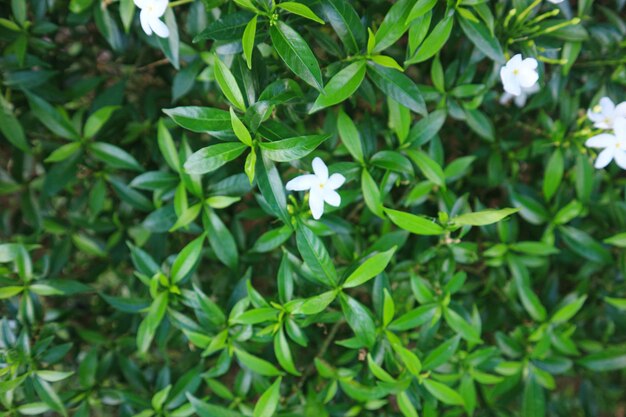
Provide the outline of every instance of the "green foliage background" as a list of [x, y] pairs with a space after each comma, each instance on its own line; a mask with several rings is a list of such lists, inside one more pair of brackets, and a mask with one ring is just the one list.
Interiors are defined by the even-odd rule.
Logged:
[[[594, 153], [582, 145], [595, 132], [584, 113], [603, 96], [626, 99], [626, 18], [624, 1], [567, 1], [557, 5], [541, 1], [331, 0], [274, 3], [270, 0], [180, 0], [171, 4], [164, 18], [172, 33], [169, 39], [145, 36], [131, 0], [5, 0], [0, 6], [1, 89], [0, 102], [0, 415], [271, 417], [275, 416], [616, 416], [626, 407], [626, 232], [626, 176], [614, 164], [603, 170], [593, 169]], [[300, 173], [309, 172], [315, 155], [346, 177], [339, 209], [328, 206], [320, 222], [311, 218], [305, 193], [287, 193], [283, 184]], [[540, 89], [523, 108], [500, 104], [499, 67], [517, 52], [540, 60]]]

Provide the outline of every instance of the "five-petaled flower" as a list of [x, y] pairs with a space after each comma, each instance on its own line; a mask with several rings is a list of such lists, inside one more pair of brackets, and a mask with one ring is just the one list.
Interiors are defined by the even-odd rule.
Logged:
[[501, 79], [505, 91], [515, 96], [522, 94], [523, 89], [529, 89], [535, 85], [539, 78], [537, 71], [538, 63], [536, 59], [530, 58], [522, 59], [522, 54], [517, 54], [510, 59], [501, 69], [500, 74]]
[[604, 133], [592, 137], [586, 141], [585, 145], [589, 147], [598, 148], [604, 148], [598, 155], [594, 166], [599, 169], [606, 167], [612, 160], [615, 160], [616, 164], [623, 169], [626, 169], [626, 118], [617, 118], [614, 122], [614, 134]]
[[169, 30], [166, 24], [162, 21], [160, 19], [164, 14], [168, 6], [168, 0], [134, 0], [135, 5], [141, 10], [140, 15], [140, 19], [141, 25], [145, 33], [150, 36], [154, 32], [158, 37], [165, 38], [169, 37]]
[[611, 99], [607, 97], [604, 97], [599, 100], [599, 104], [588, 110], [587, 115], [590, 120], [594, 123], [594, 127], [602, 129], [612, 129], [614, 126], [614, 122], [619, 118], [626, 118], [626, 102], [622, 102], [616, 106]]
[[329, 172], [325, 163], [319, 157], [315, 157], [312, 163], [314, 174], [307, 174], [299, 176], [289, 181], [286, 185], [286, 189], [292, 191], [310, 191], [309, 198], [309, 205], [314, 219], [319, 219], [322, 215], [324, 211], [324, 202], [337, 208], [341, 202], [341, 197], [336, 191], [345, 181], [345, 177], [339, 173], [335, 173], [329, 176]]

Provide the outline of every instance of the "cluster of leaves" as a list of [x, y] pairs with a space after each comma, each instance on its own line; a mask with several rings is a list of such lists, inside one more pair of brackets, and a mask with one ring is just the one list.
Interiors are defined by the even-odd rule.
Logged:
[[[62, 1], [10, 0], [0, 21], [2, 87], [0, 106], [0, 415], [269, 417], [275, 416], [616, 416], [626, 402], [626, 176], [615, 166], [595, 171], [585, 140], [597, 133], [586, 118], [586, 109], [604, 95], [621, 101], [626, 95], [626, 9], [624, 0], [547, 2], [527, 0], [319, 0], [302, 2], [263, 0], [177, 0], [165, 12], [168, 39], [143, 34], [133, 1], [80, 0]], [[346, 178], [339, 207], [328, 206], [321, 220], [312, 220], [306, 193], [287, 194], [284, 183], [302, 172], [308, 172], [315, 156]], [[522, 109], [500, 104], [499, 68], [515, 53], [538, 58], [541, 88]]]

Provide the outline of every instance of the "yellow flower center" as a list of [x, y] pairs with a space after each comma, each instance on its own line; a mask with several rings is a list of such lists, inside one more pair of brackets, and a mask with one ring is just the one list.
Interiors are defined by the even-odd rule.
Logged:
[[595, 105], [597, 106], [594, 106], [592, 110], [593, 110], [594, 113], [600, 113], [602, 111], [602, 107], [599, 105]]
[[513, 72], [514, 75], [519, 75], [519, 69], [514, 69]]

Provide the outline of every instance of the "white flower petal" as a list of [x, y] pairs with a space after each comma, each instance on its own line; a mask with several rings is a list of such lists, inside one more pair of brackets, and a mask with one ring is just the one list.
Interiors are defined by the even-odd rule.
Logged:
[[523, 88], [527, 89], [535, 85], [539, 79], [539, 75], [535, 70], [531, 69], [524, 68], [520, 70], [518, 75], [519, 83]]
[[614, 156], [615, 147], [608, 147], [599, 153], [594, 165], [596, 169], [601, 169], [605, 167], [610, 163]]
[[313, 159], [312, 164], [313, 170], [315, 174], [319, 178], [320, 182], [325, 183], [328, 179], [328, 169], [326, 165], [321, 158], [317, 157]]
[[503, 67], [501, 70], [500, 75], [504, 90], [508, 93], [514, 96], [521, 94], [521, 89], [519, 83], [517, 79], [509, 68]]
[[617, 138], [626, 140], [626, 118], [620, 117], [613, 122], [613, 126], [615, 135]]
[[537, 69], [538, 65], [538, 61], [534, 58], [525, 58], [521, 63], [521, 69], [533, 71]]
[[151, 19], [150, 21], [150, 25], [152, 29], [158, 37], [165, 38], [169, 37], [169, 29], [165, 23], [160, 20], [161, 19], [155, 17], [155, 18]]
[[337, 207], [341, 204], [341, 198], [339, 194], [335, 191], [330, 189], [324, 189], [323, 194], [323, 195], [325, 202], [332, 206]]
[[548, 0], [550, 3], [557, 4], [561, 3], [565, 0]]
[[144, 10], [143, 9], [140, 13], [140, 21], [142, 28], [144, 31], [148, 36], [152, 35], [152, 31], [150, 23], [150, 17], [149, 13]]
[[153, 12], [153, 13], [159, 17], [163, 16], [165, 13], [167, 9], [168, 5], [168, 0], [152, 0], [154, 5]]
[[603, 133], [590, 138], [585, 142], [585, 146], [595, 148], [605, 148], [614, 146], [617, 139], [613, 134]]
[[313, 218], [317, 220], [323, 215], [324, 209], [324, 197], [321, 189], [316, 187], [311, 189], [309, 196], [309, 206], [311, 210]]
[[514, 102], [517, 107], [520, 108], [524, 107], [524, 106], [526, 103], [528, 96], [523, 90], [520, 95], [516, 97], [515, 96]]
[[513, 56], [506, 64], [507, 67], [515, 68], [519, 68], [523, 60], [522, 61], [522, 56], [521, 54], [517, 54]]
[[513, 95], [507, 92], [506, 92], [502, 94], [499, 101], [500, 104], [505, 105], [509, 103], [514, 97]]
[[604, 118], [603, 114], [600, 112], [596, 112], [592, 110], [594, 109], [588, 109], [587, 116], [591, 121], [595, 123], [602, 122]]
[[626, 101], [617, 105], [614, 110], [613, 115], [616, 118], [621, 117], [626, 118]]
[[332, 190], [335, 190], [343, 185], [346, 179], [343, 175], [338, 173], [333, 173], [329, 178], [325, 185], [325, 187], [326, 187]]
[[614, 152], [614, 159], [617, 165], [621, 168], [626, 170], [626, 150], [618, 150]]
[[301, 191], [308, 190], [315, 186], [319, 185], [318, 177], [312, 174], [311, 174], [307, 174], [296, 177], [289, 181], [286, 185], [286, 189], [292, 191]]
[[602, 110], [600, 111], [605, 115], [612, 115], [615, 109], [615, 106], [612, 100], [608, 97], [603, 97], [599, 100], [599, 104]]
[[142, 9], [146, 7], [150, 1], [151, 0], [134, 0], [134, 4], [140, 9]]

